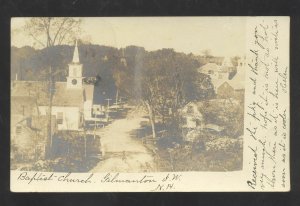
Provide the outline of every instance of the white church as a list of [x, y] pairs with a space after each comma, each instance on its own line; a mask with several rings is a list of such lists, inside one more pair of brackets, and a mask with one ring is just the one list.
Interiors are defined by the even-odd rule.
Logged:
[[[78, 47], [76, 41], [72, 62], [68, 64], [68, 74], [66, 82], [55, 82], [51, 110], [52, 117], [55, 117], [57, 128], [57, 130], [69, 130], [78, 131], [83, 130], [85, 122], [89, 120], [97, 121], [98, 119], [93, 117], [93, 107], [99, 108], [99, 105], [93, 105], [94, 95], [94, 85], [84, 83], [83, 70], [82, 72], [83, 66], [80, 62]], [[49, 108], [50, 100], [48, 95], [49, 89], [48, 82], [36, 81], [23, 81], [13, 80], [11, 88], [11, 97], [20, 97], [29, 96], [35, 99], [38, 107], [39, 115], [49, 115]], [[26, 107], [22, 107], [22, 101], [17, 104], [24, 109]]]

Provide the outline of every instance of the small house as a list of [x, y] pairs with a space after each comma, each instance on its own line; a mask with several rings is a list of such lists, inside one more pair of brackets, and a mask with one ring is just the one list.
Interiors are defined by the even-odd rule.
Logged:
[[191, 129], [195, 128], [200, 127], [203, 125], [203, 116], [199, 110], [199, 103], [195, 102], [191, 102], [184, 106], [180, 113], [181, 113], [182, 124], [182, 128], [187, 128]]

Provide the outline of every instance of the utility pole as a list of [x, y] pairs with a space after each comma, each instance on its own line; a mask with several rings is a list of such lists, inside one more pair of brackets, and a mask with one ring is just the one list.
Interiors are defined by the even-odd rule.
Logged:
[[109, 110], [110, 104], [110, 100], [113, 100], [108, 98], [104, 100], [108, 101], [107, 109], [107, 113], [106, 117], [107, 119], [107, 123], [109, 120]]
[[52, 150], [52, 146], [53, 142], [52, 137], [52, 101], [53, 93], [54, 87], [53, 89], [52, 72], [52, 68], [53, 67], [49, 66], [49, 81], [48, 85], [49, 93], [49, 109], [48, 126], [48, 141], [45, 142], [50, 144], [47, 147], [47, 154], [46, 154], [48, 158], [50, 157]]
[[119, 96], [118, 98], [119, 94], [119, 90], [117, 89], [116, 93], [116, 97], [115, 104], [118, 105], [118, 100]]

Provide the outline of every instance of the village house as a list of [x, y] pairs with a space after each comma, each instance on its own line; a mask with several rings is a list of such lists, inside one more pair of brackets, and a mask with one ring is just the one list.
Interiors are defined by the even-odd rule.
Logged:
[[245, 74], [246, 58], [244, 57], [239, 59], [235, 67], [233, 63], [230, 58], [224, 58], [224, 59], [221, 65], [214, 63], [208, 63], [201, 67], [198, 71], [201, 73], [209, 75], [211, 78], [212, 83], [214, 87], [215, 92], [218, 98], [227, 99], [225, 98], [230, 98], [243, 99], [244, 95], [245, 84]]
[[[196, 139], [204, 132], [209, 132], [215, 134], [220, 134], [224, 129], [225, 128], [221, 126], [207, 120], [205, 118], [201, 111], [206, 108], [205, 107], [205, 103], [200, 101], [198, 102], [190, 102], [183, 107], [180, 111], [181, 121], [181, 128], [183, 140], [188, 142], [192, 142]], [[211, 99], [213, 100], [208, 100], [211, 102], [220, 101], [217, 99]]]
[[69, 130], [78, 131], [82, 130], [86, 121], [93, 118], [94, 94], [94, 85], [84, 83], [82, 73], [82, 65], [80, 62], [77, 43], [76, 41], [72, 62], [68, 66], [68, 74], [66, 82], [54, 82], [53, 88], [49, 89], [49, 83], [41, 81], [19, 81], [17, 80], [12, 82], [11, 95], [12, 97], [25, 96], [36, 98], [36, 101], [40, 115], [49, 115], [49, 108], [50, 103], [49, 92], [52, 92], [53, 95], [51, 103], [51, 114], [55, 117], [58, 130]]
[[196, 102], [189, 102], [188, 104], [184, 106], [182, 110], [180, 112], [183, 118], [182, 119], [182, 128], [193, 129], [197, 127], [201, 127], [203, 124], [203, 116], [199, 110], [199, 105], [197, 105], [202, 103]]
[[[48, 116], [42, 115], [39, 114], [38, 106], [35, 98], [28, 96], [13, 96], [11, 99], [11, 144], [12, 146], [11, 157], [13, 161], [18, 160], [32, 161], [40, 157], [45, 157], [45, 150], [46, 140], [48, 129]], [[57, 129], [56, 125], [55, 118], [52, 118], [51, 131], [53, 133], [55, 133]]]

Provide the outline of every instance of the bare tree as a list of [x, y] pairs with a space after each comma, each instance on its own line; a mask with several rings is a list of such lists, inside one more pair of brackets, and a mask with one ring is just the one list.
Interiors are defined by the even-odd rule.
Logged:
[[165, 49], [154, 52], [150, 52], [145, 59], [143, 66], [143, 72], [141, 76], [142, 80], [141, 90], [141, 99], [146, 106], [148, 113], [152, 129], [152, 137], [156, 138], [157, 134], [156, 127], [156, 118], [161, 117], [164, 124], [165, 117], [170, 116], [174, 119], [178, 110], [186, 100], [188, 100], [191, 95], [187, 92], [193, 92], [193, 96], [197, 95], [192, 90], [192, 86], [194, 83], [194, 78], [195, 76], [192, 62], [185, 55], [175, 52], [171, 49]]
[[207, 58], [212, 57], [211, 52], [211, 50], [210, 49], [206, 49], [202, 51], [202, 54]]
[[24, 29], [27, 35], [29, 36], [37, 43], [42, 47], [49, 47], [66, 43], [73, 41], [80, 31], [81, 20], [69, 17], [55, 18], [57, 17], [45, 17], [41, 18], [30, 18], [26, 23]]
[[172, 121], [165, 122], [170, 124], [171, 122], [176, 124], [178, 117], [178, 110], [187, 102], [203, 98], [211, 87], [207, 81], [199, 81], [199, 73], [196, 71], [199, 66], [197, 61], [182, 53], [178, 53], [171, 49], [164, 49], [151, 52], [146, 52], [141, 50], [137, 50], [134, 60], [135, 64], [132, 68], [131, 64], [125, 69], [114, 69], [114, 78], [117, 89], [130, 98], [143, 103], [147, 111], [152, 131], [152, 136], [155, 140], [157, 137], [157, 123], [161, 121], [163, 125], [168, 126], [164, 123], [167, 118]]
[[[82, 20], [68, 17], [57, 18], [55, 17], [39, 17], [37, 18], [30, 18], [26, 23], [24, 29], [27, 35], [32, 38], [37, 43], [44, 48], [48, 48], [54, 46], [72, 42], [79, 35], [81, 21]], [[54, 72], [52, 68], [48, 53], [47, 65], [50, 65], [47, 73], [48, 79], [48, 91], [47, 91], [49, 99], [48, 130], [48, 136], [46, 142], [46, 157], [50, 157], [52, 145], [52, 133], [51, 129], [52, 125], [52, 101], [55, 89], [55, 84], [54, 77], [58, 71]]]

